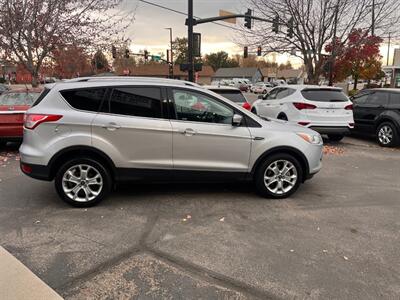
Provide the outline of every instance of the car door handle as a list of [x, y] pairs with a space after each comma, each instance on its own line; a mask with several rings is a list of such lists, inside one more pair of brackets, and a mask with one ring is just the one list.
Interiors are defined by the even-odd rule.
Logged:
[[112, 131], [116, 130], [121, 128], [121, 126], [114, 122], [111, 122], [107, 124], [102, 126], [105, 129]]
[[192, 136], [196, 134], [196, 131], [190, 128], [185, 129], [182, 133], [183, 134], [186, 136]]

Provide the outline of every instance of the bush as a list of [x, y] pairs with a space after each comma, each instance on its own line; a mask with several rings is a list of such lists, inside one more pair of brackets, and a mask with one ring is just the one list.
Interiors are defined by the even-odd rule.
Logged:
[[354, 90], [351, 90], [348, 92], [348, 96], [351, 97], [358, 93], [358, 90], [356, 89], [352, 89]]
[[6, 83], [6, 80], [4, 78], [0, 78], [0, 83], [2, 84]]

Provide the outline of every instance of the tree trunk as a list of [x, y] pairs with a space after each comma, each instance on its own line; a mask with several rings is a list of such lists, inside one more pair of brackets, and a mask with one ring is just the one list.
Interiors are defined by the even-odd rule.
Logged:
[[39, 77], [38, 73], [34, 72], [30, 75], [32, 75], [32, 83], [31, 81], [32, 87], [38, 87], [39, 83]]
[[356, 90], [357, 90], [358, 76], [356, 75], [354, 76], [353, 77], [354, 81], [353, 85], [353, 89]]

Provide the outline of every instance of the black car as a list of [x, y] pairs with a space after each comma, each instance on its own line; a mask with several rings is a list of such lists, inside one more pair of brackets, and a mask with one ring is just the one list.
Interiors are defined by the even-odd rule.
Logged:
[[354, 131], [362, 133], [375, 135], [380, 146], [391, 147], [398, 145], [400, 141], [400, 90], [394, 89], [368, 89], [360, 92], [352, 98], [355, 126]]

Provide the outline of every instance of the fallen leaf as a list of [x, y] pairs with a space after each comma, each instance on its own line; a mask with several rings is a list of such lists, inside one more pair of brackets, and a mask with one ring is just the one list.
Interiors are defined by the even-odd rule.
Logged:
[[36, 219], [35, 224], [39, 224], [40, 222], [41, 221], [37, 220]]
[[186, 219], [187, 217], [187, 219], [191, 219], [191, 215], [187, 215]]
[[183, 218], [182, 221], [185, 222], [188, 220], [185, 218]]
[[326, 249], [322, 250], [323, 252], [324, 253], [328, 253], [328, 250], [324, 250]]
[[344, 256], [343, 255], [344, 260], [346, 260], [347, 262], [348, 258], [349, 257]]
[[219, 219], [220, 222], [224, 222], [225, 218], [226, 217], [221, 217], [223, 218]]
[[292, 249], [290, 249], [290, 252], [294, 252], [294, 250]]

